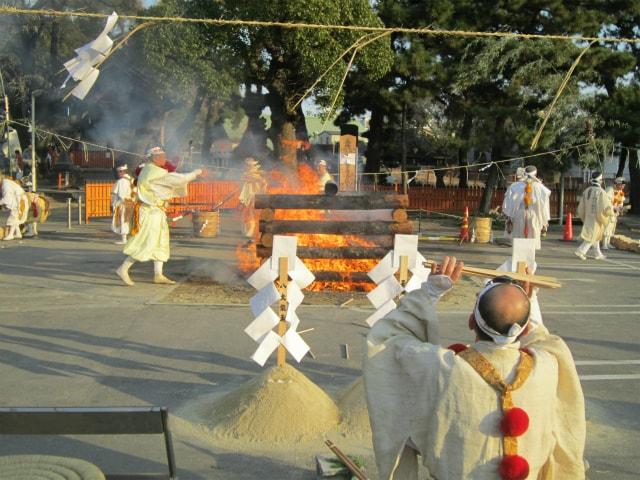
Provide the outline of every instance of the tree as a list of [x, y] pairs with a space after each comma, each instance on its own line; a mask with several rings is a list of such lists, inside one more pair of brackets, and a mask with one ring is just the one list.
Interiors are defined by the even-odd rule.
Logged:
[[[271, 111], [271, 127], [268, 134], [274, 146], [274, 155], [290, 168], [294, 168], [296, 164], [296, 127], [305, 123], [301, 107], [296, 105], [304, 93], [328, 69], [327, 73], [311, 92], [319, 106], [329, 107], [335, 92], [339, 92], [338, 105], [342, 99], [340, 82], [349, 61], [350, 55], [345, 56], [335, 67], [329, 69], [332, 63], [363, 35], [354, 32], [311, 29], [290, 29], [267, 27], [249, 27], [240, 29], [234, 46], [245, 63], [245, 83], [257, 86], [258, 92], [264, 88], [267, 92], [265, 100]], [[235, 17], [275, 21], [382, 26], [367, 0], [269, 0], [261, 2], [247, 2], [238, 0], [230, 11]], [[351, 69], [374, 81], [388, 71], [392, 58], [387, 39], [379, 39], [360, 50], [355, 58]]]

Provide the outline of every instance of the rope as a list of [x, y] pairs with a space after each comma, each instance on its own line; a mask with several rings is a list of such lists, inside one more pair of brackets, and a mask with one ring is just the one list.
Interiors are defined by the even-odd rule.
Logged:
[[[445, 167], [431, 168], [427, 170], [409, 170], [399, 173], [416, 173], [422, 171], [442, 171], [460, 169], [472, 167], [487, 167], [492, 164], [496, 164], [508, 163], [520, 160], [523, 160], [540, 156], [566, 152], [588, 145], [588, 143], [583, 143], [575, 146], [567, 147], [560, 149], [553, 150], [522, 156], [514, 157], [507, 159], [492, 161], [470, 165], [461, 165]], [[378, 175], [383, 174], [386, 172], [370, 173], [363, 173], [360, 175]], [[392, 174], [392, 172], [388, 172], [388, 174]]]
[[[134, 156], [140, 158], [144, 158], [146, 156], [124, 150], [109, 147], [73, 138], [58, 134], [54, 132], [43, 129], [36, 127], [36, 131], [38, 131], [60, 138], [74, 142], [82, 143], [83, 149], [87, 146], [91, 146], [126, 154]], [[20, 126], [29, 128], [30, 125], [12, 119], [9, 123], [15, 124]]]
[[[233, 19], [220, 19], [146, 16], [138, 15], [119, 15], [120, 19], [136, 20], [148, 22], [168, 22], [192, 24], [204, 24], [222, 26], [236, 26], [277, 27], [291, 29], [303, 29], [398, 33], [439, 36], [483, 38], [539, 39], [578, 42], [591, 42], [640, 44], [640, 38], [610, 37], [605, 36], [601, 37], [558, 35], [530, 34], [511, 32], [488, 32], [442, 29], [426, 28], [382, 27], [359, 25], [345, 25], [306, 23], [302, 22], [287, 22]], [[24, 9], [8, 6], [0, 6], [0, 14], [23, 15], [40, 15], [66, 17], [106, 18], [109, 14], [75, 11], [60, 11], [45, 9]]]
[[563, 79], [559, 88], [553, 100], [546, 113], [542, 123], [535, 135], [532, 141], [530, 148], [531, 150], [535, 150], [545, 127], [556, 104], [568, 83], [575, 69], [584, 55], [595, 42], [593, 41], [585, 48], [584, 48], [573, 63]]

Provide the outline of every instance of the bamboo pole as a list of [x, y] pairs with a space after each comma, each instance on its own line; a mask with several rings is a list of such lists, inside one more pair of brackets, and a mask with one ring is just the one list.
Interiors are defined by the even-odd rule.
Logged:
[[352, 473], [358, 480], [369, 480], [365, 473], [346, 455], [337, 447], [334, 443], [327, 439], [325, 443], [329, 448], [338, 458]]
[[[532, 275], [516, 272], [507, 272], [484, 268], [467, 266], [465, 265], [462, 270], [462, 272], [470, 275], [494, 278], [500, 276], [507, 276], [517, 281], [528, 282], [535, 286], [546, 288], [559, 288], [562, 286], [555, 277]], [[436, 262], [429, 260], [427, 260], [424, 265], [429, 267]]]

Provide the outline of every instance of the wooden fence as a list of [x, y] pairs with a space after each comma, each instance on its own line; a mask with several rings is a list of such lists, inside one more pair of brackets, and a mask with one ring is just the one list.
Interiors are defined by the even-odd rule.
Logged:
[[[420, 209], [435, 212], [455, 214], [461, 214], [468, 205], [470, 213], [478, 209], [484, 189], [478, 188], [459, 189], [455, 187], [449, 188], [439, 188], [427, 186], [413, 186], [408, 189], [410, 209]], [[575, 215], [578, 199], [580, 192], [575, 190], [565, 190], [564, 205], [564, 214], [570, 212]], [[552, 190], [550, 201], [551, 217], [558, 217], [559, 199], [558, 191]], [[506, 189], [496, 189], [492, 197], [491, 205], [492, 209], [502, 205]], [[377, 185], [376, 191], [392, 191], [401, 192], [403, 188], [393, 185], [383, 186]], [[366, 190], [373, 190], [373, 186], [366, 186]]]
[[[223, 205], [218, 208], [233, 209], [239, 206], [239, 196], [240, 186], [237, 182], [223, 181], [221, 182], [194, 182], [188, 185], [188, 197], [174, 198], [167, 210], [168, 215], [177, 215], [192, 210], [212, 210], [218, 204], [224, 201]], [[111, 191], [113, 187], [113, 182], [87, 182], [85, 186], [85, 221], [89, 224], [90, 218], [103, 217], [108, 217], [112, 215], [111, 206]]]
[[115, 156], [111, 151], [93, 151], [71, 150], [69, 154], [70, 161], [75, 165], [82, 168], [114, 168]]
[[[419, 209], [435, 212], [454, 214], [461, 214], [467, 205], [472, 214], [478, 208], [483, 192], [483, 188], [474, 188], [464, 189], [452, 188], [418, 187], [414, 186], [409, 189], [409, 209]], [[167, 211], [168, 215], [177, 215], [190, 210], [211, 210], [218, 203], [224, 201], [223, 209], [233, 209], [239, 207], [239, 197], [240, 184], [232, 181], [219, 181], [215, 182], [194, 182], [189, 185], [189, 196], [173, 199]], [[85, 211], [85, 219], [88, 224], [90, 218], [99, 217], [106, 217], [111, 215], [111, 191], [113, 183], [91, 183], [85, 185], [86, 204]], [[572, 190], [565, 190], [565, 199], [564, 214], [570, 212], [575, 215], [580, 191]], [[554, 190], [551, 194], [550, 202], [551, 216], [558, 217], [559, 202], [558, 197], [558, 192]], [[495, 208], [501, 205], [504, 197], [505, 189], [496, 189], [492, 198], [491, 207]], [[376, 191], [398, 191], [398, 187], [390, 186], [377, 186]]]

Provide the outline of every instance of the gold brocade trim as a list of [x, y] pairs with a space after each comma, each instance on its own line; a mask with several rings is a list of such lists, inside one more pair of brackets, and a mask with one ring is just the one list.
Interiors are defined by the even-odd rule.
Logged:
[[[462, 358], [489, 384], [500, 393], [501, 409], [503, 413], [514, 407], [511, 393], [521, 387], [525, 382], [529, 376], [533, 368], [533, 357], [528, 353], [524, 351], [520, 350], [520, 360], [516, 370], [516, 377], [512, 383], [506, 384], [492, 364], [482, 355], [471, 347], [457, 354]], [[517, 437], [503, 435], [503, 449], [505, 455], [517, 455], [518, 451], [518, 444]]]
[[131, 223], [131, 227], [130, 234], [131, 236], [135, 236], [139, 231], [140, 227], [140, 222], [139, 213], [141, 205], [141, 203], [136, 201], [133, 211]]

